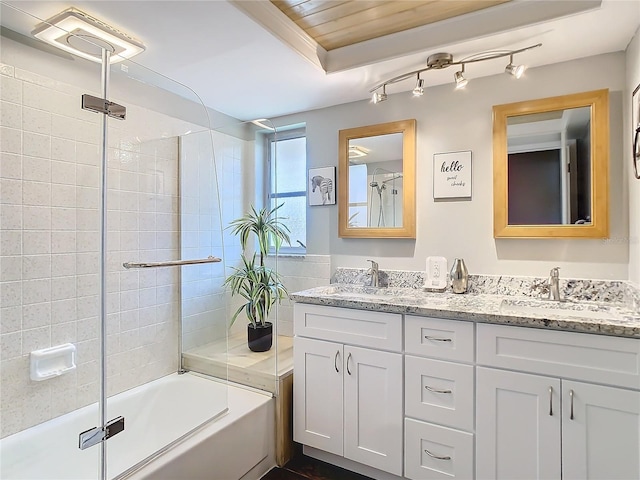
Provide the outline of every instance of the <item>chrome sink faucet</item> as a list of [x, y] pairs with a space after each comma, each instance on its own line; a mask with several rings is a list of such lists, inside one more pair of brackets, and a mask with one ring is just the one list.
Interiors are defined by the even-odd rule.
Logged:
[[379, 267], [378, 263], [372, 260], [368, 260], [366, 261], [371, 262], [371, 267], [366, 271], [367, 275], [371, 275], [371, 281], [370, 286], [374, 287], [378, 287], [379, 285]]
[[555, 267], [551, 269], [550, 274], [548, 281], [549, 293], [548, 299], [551, 300], [561, 301], [560, 293], [559, 288], [559, 267]]

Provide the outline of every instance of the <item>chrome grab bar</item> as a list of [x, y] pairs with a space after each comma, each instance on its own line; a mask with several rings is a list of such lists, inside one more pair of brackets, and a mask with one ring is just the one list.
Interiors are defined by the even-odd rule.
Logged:
[[159, 262], [153, 262], [139, 263], [127, 262], [123, 263], [123, 267], [127, 269], [138, 268], [149, 268], [162, 267], [177, 266], [198, 264], [213, 263], [221, 262], [223, 259], [216, 257], [210, 256], [203, 259], [186, 260], [182, 260]]

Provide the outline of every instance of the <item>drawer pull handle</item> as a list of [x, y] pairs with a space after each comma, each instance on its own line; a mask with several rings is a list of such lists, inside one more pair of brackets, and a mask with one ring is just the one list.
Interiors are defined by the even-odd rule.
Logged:
[[451, 457], [449, 456], [439, 456], [432, 453], [428, 450], [426, 449], [424, 450], [427, 455], [435, 459], [442, 460], [451, 460]]
[[570, 420], [574, 420], [574, 391], [572, 390], [571, 389], [569, 393], [571, 401], [570, 404]]
[[425, 334], [425, 339], [433, 341], [447, 342], [451, 342], [452, 340], [451, 338], [437, 337], [426, 335]]
[[453, 391], [448, 389], [446, 390], [441, 390], [433, 388], [429, 386], [424, 386], [426, 387], [424, 388], [433, 393], [444, 394], [451, 394], [452, 392]]
[[334, 367], [336, 372], [339, 373], [339, 371], [337, 363], [339, 356], [339, 350], [337, 350], [334, 359]]
[[351, 372], [349, 367], [349, 363], [351, 359], [352, 356], [350, 352], [347, 358], [346, 367], [348, 375], [351, 375]]
[[551, 385], [549, 388], [549, 415], [552, 416], [553, 416], [552, 402], [553, 394], [553, 388]]

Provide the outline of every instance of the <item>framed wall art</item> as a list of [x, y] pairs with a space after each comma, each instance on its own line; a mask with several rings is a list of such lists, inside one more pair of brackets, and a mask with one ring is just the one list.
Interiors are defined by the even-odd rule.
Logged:
[[336, 167], [329, 167], [313, 168], [308, 170], [308, 202], [309, 206], [333, 205], [336, 203], [335, 186], [335, 177]]
[[433, 195], [434, 199], [466, 198], [471, 198], [472, 194], [472, 151], [461, 151], [459, 152], [440, 153], [434, 154], [433, 175]]

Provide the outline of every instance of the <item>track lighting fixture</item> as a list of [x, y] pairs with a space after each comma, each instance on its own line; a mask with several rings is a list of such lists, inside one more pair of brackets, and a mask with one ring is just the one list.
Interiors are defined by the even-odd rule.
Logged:
[[455, 73], [454, 76], [455, 84], [455, 89], [457, 90], [465, 88], [468, 83], [468, 81], [464, 76], [463, 74], [465, 69], [463, 63], [462, 66], [461, 70]]
[[412, 92], [414, 97], [418, 97], [423, 95], [424, 93], [424, 80], [420, 78], [420, 74], [418, 72], [417, 76], [417, 80], [416, 85]]
[[510, 55], [510, 59], [509, 64], [505, 67], [505, 72], [512, 75], [517, 79], [521, 78], [525, 70], [525, 66], [523, 65], [514, 65], [513, 62], [513, 55]]
[[376, 85], [371, 90], [373, 103], [378, 103], [387, 99], [386, 86], [408, 79], [416, 75], [417, 80], [416, 85], [412, 91], [413, 96], [420, 96], [424, 94], [424, 80], [419, 76], [423, 72], [436, 69], [443, 69], [453, 65], [460, 65], [462, 69], [454, 74], [455, 88], [456, 90], [464, 88], [468, 83], [468, 79], [464, 77], [465, 65], [509, 56], [509, 63], [505, 69], [505, 72], [512, 75], [517, 79], [521, 77], [526, 67], [523, 65], [515, 65], [513, 62], [514, 55], [542, 46], [539, 42], [538, 44], [515, 50], [500, 50], [483, 52], [466, 57], [460, 60], [454, 61], [452, 54], [442, 52], [430, 55], [427, 59], [426, 66], [416, 70], [399, 75]]

